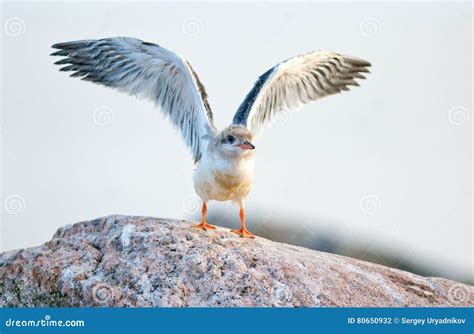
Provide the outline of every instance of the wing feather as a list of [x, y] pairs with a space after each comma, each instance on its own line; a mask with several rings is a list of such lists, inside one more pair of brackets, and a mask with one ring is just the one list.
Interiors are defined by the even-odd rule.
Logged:
[[366, 79], [361, 73], [369, 72], [367, 68], [371, 66], [369, 62], [354, 57], [342, 55], [332, 52], [316, 51], [291, 58], [275, 66], [260, 76], [238, 109], [233, 120], [233, 124], [239, 124], [247, 127], [256, 134], [260, 133], [264, 125], [268, 123], [279, 112], [283, 110], [293, 110], [299, 108], [303, 105], [327, 96], [348, 90], [350, 86], [359, 86], [355, 79]]
[[119, 90], [138, 97], [152, 100], [180, 131], [185, 142], [192, 152], [195, 161], [199, 160], [206, 145], [210, 138], [215, 135], [212, 112], [207, 99], [207, 94], [203, 85], [194, 70], [188, 62], [173, 52], [155, 44], [128, 37], [117, 37], [97, 40], [88, 40], [59, 43], [51, 46], [57, 50], [51, 55], [67, 57], [56, 62], [57, 65], [66, 65], [59, 70], [73, 72], [70, 77], [76, 77]]

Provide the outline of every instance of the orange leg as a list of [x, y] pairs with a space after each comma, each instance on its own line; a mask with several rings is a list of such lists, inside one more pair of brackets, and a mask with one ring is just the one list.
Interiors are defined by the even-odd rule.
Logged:
[[247, 230], [245, 222], [245, 212], [243, 206], [241, 206], [240, 209], [240, 218], [242, 225], [241, 229], [237, 230], [233, 230], [230, 232], [232, 232], [239, 235], [244, 238], [246, 237], [251, 238], [255, 238], [255, 236]]
[[210, 229], [214, 229], [217, 227], [207, 224], [206, 219], [207, 207], [206, 202], [203, 202], [202, 209], [202, 221], [200, 224], [194, 225], [194, 227], [199, 228], [200, 228], [206, 231]]

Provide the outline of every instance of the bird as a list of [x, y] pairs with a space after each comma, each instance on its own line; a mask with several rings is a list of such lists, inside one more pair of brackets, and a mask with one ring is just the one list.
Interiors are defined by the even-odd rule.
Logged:
[[238, 204], [241, 228], [231, 231], [244, 238], [256, 238], [246, 227], [245, 202], [251, 189], [254, 171], [256, 148], [253, 142], [278, 114], [298, 109], [311, 102], [347, 90], [352, 86], [359, 86], [357, 79], [365, 79], [364, 73], [369, 73], [370, 63], [362, 59], [329, 51], [312, 51], [284, 60], [260, 75], [234, 114], [231, 124], [220, 131], [215, 127], [207, 93], [200, 79], [189, 62], [174, 52], [159, 45], [130, 37], [114, 37], [100, 39], [72, 41], [51, 45], [56, 50], [50, 55], [63, 57], [55, 65], [64, 65], [59, 71], [73, 72], [70, 76], [75, 77], [121, 91], [137, 97], [151, 100], [180, 132], [194, 159], [195, 167], [193, 178], [194, 190], [202, 201], [201, 220], [195, 227], [207, 231], [217, 228], [206, 221], [208, 201], [229, 201]]

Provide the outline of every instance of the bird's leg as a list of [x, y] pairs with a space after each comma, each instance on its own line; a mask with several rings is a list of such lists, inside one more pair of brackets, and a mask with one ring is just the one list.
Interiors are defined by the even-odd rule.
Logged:
[[194, 225], [194, 227], [200, 228], [204, 230], [213, 229], [214, 229], [217, 227], [207, 224], [206, 219], [207, 207], [206, 202], [203, 202], [202, 207], [202, 220], [200, 224]]
[[240, 207], [240, 218], [242, 225], [241, 229], [237, 230], [230, 231], [241, 236], [245, 238], [245, 237], [252, 238], [252, 239], [256, 237], [255, 236], [247, 230], [245, 222], [245, 211], [242, 205]]

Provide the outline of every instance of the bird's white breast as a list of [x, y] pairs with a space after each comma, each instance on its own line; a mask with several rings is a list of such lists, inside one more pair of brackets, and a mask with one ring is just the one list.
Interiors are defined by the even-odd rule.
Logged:
[[196, 192], [201, 198], [204, 201], [212, 200], [223, 201], [231, 200], [237, 203], [242, 203], [245, 199], [250, 191], [253, 178], [254, 162], [254, 153], [250, 151], [248, 155], [233, 159], [225, 159], [218, 155], [204, 155], [197, 166], [194, 176], [194, 185]]

